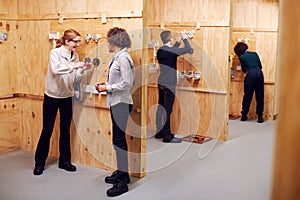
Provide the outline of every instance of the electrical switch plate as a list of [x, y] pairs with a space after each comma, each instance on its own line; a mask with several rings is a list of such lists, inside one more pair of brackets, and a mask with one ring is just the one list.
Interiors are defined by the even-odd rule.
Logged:
[[55, 40], [59, 39], [59, 32], [49, 32], [49, 39], [51, 40]]
[[107, 17], [106, 13], [102, 13], [101, 16], [101, 23], [103, 24], [107, 23]]
[[199, 30], [201, 26], [200, 27], [200, 22], [197, 22], [196, 25], [196, 29]]
[[159, 41], [151, 41], [150, 44], [152, 47], [158, 47], [159, 45]]

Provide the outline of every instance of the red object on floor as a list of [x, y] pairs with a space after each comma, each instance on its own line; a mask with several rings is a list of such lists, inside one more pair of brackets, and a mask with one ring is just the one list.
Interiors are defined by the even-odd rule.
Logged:
[[241, 115], [235, 114], [229, 114], [229, 119], [232, 119], [233, 120], [238, 118], [242, 116]]
[[183, 137], [182, 140], [185, 141], [191, 142], [198, 143], [202, 144], [203, 143], [213, 139], [213, 138], [205, 136], [198, 135], [194, 134], [190, 134], [190, 135]]

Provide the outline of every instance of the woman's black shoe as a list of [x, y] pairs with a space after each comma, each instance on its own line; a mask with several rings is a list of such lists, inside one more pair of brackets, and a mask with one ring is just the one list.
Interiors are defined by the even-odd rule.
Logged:
[[113, 172], [111, 176], [109, 176], [105, 177], [105, 182], [111, 184], [117, 183], [119, 179], [120, 180], [122, 180], [126, 181], [124, 182], [128, 184], [130, 183], [130, 179], [128, 173], [124, 172], [121, 172], [117, 170]]
[[113, 184], [113, 188], [112, 186], [110, 189], [108, 189], [106, 193], [107, 193], [107, 196], [111, 197], [118, 196], [122, 194], [127, 192], [128, 191], [128, 187], [126, 183], [122, 181], [118, 182]]
[[36, 166], [35, 167], [33, 173], [35, 175], [39, 175], [43, 174], [44, 168], [44, 166], [38, 165]]
[[258, 117], [257, 123], [258, 122], [259, 123], [263, 123], [264, 121], [262, 117]]
[[58, 167], [67, 171], [71, 172], [75, 172], [76, 171], [76, 167], [69, 162], [65, 163], [59, 163], [59, 166]]

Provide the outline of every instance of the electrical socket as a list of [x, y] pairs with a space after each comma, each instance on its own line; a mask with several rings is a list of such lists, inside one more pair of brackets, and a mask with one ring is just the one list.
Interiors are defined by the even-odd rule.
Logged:
[[107, 17], [106, 13], [102, 13], [101, 16], [101, 23], [103, 24], [107, 23]]
[[4, 41], [8, 40], [8, 33], [1, 33], [0, 31], [0, 43]]
[[3, 33], [3, 37], [4, 41], [7, 41], [8, 39], [8, 33]]

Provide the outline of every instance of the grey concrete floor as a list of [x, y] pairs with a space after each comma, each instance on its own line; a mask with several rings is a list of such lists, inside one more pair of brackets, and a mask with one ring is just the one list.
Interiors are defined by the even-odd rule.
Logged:
[[47, 167], [43, 175], [35, 177], [32, 173], [34, 162], [34, 153], [18, 150], [0, 154], [0, 200], [94, 200], [113, 199], [136, 200], [168, 200], [172, 199], [197, 200], [266, 200], [270, 198], [272, 179], [274, 145], [276, 126], [276, 121], [268, 121], [260, 125], [254, 121], [241, 122], [237, 119], [229, 121], [229, 140], [225, 142], [218, 142], [213, 140], [203, 144], [184, 142], [180, 144], [164, 144], [160, 141], [153, 138], [147, 139], [147, 176], [141, 179], [133, 178], [129, 186], [129, 192], [118, 197], [110, 198], [106, 197], [106, 190], [112, 186], [103, 182], [105, 177], [112, 172], [75, 163], [78, 170], [73, 174], [57, 168], [57, 158], [48, 158]]

